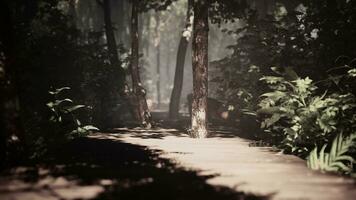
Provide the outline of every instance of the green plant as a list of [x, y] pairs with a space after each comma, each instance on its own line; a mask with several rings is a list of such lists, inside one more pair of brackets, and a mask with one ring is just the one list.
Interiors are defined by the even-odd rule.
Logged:
[[77, 116], [75, 112], [86, 107], [85, 105], [80, 105], [74, 104], [72, 100], [68, 98], [60, 98], [61, 93], [66, 90], [70, 90], [70, 87], [62, 87], [48, 92], [53, 97], [53, 101], [48, 102], [46, 105], [51, 111], [51, 115], [49, 121], [53, 124], [58, 127], [60, 132], [64, 132], [64, 134], [69, 138], [87, 135], [91, 131], [95, 130], [96, 131], [99, 129], [91, 125], [83, 125]]
[[355, 145], [354, 141], [356, 138], [356, 134], [352, 134], [347, 137], [343, 137], [343, 133], [339, 133], [333, 141], [331, 147], [330, 152], [326, 154], [325, 150], [328, 144], [324, 144], [319, 153], [318, 151], [318, 147], [315, 147], [310, 153], [307, 159], [307, 163], [308, 167], [314, 170], [319, 170], [329, 172], [337, 172], [348, 173], [352, 172], [353, 168], [353, 164], [355, 161], [355, 159], [347, 154], [352, 146]]
[[265, 76], [260, 79], [266, 83], [272, 91], [261, 95], [261, 100], [259, 104], [260, 109], [257, 112], [261, 120], [261, 128], [275, 139], [275, 143], [279, 143], [279, 147], [288, 152], [295, 153], [303, 157], [307, 155], [315, 145], [320, 146], [331, 141], [339, 132], [350, 133], [356, 129], [356, 114], [355, 116], [356, 103], [355, 96], [350, 93], [341, 94], [337, 93], [329, 93], [326, 91], [320, 94], [317, 87], [309, 77], [304, 78], [288, 79], [282, 76]]

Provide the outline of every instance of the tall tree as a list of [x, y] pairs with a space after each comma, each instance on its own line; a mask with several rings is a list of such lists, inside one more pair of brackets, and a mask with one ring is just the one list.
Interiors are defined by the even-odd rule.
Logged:
[[131, 27], [131, 63], [130, 68], [132, 83], [133, 93], [135, 101], [135, 107], [134, 105], [135, 113], [135, 117], [141, 124], [147, 128], [151, 128], [151, 115], [147, 105], [146, 96], [146, 91], [143, 87], [141, 82], [139, 70], [139, 46], [138, 23], [138, 16], [139, 12], [138, 5], [138, 0], [132, 0], [132, 4]]
[[[125, 80], [126, 78], [125, 74], [125, 70], [121, 67], [121, 63], [119, 59], [119, 54], [116, 41], [115, 35], [114, 28], [112, 24], [112, 20], [111, 7], [110, 0], [97, 0], [98, 4], [102, 6], [103, 10], [105, 27], [105, 32], [106, 40], [108, 51], [109, 56], [110, 64], [114, 70], [112, 71], [117, 74], [117, 78], [119, 84], [119, 88], [120, 92], [124, 89]], [[99, 109], [99, 121], [103, 127], [111, 126], [110, 121], [111, 121], [108, 117], [112, 106], [111, 102], [112, 98], [108, 91], [102, 91]], [[103, 84], [109, 85], [113, 83], [109, 81]]]
[[[166, 80], [170, 80], [170, 68], [171, 52], [171, 47], [170, 43], [167, 43], [166, 46], [166, 50], [167, 54], [165, 62], [166, 61], [165, 67], [166, 65]], [[170, 83], [168, 81], [165, 89], [168, 90], [169, 90]]]
[[124, 80], [125, 78], [125, 74], [123, 69], [120, 65], [120, 62], [118, 57], [118, 53], [115, 36], [114, 31], [112, 24], [111, 13], [110, 0], [103, 0], [102, 7], [103, 5], [104, 12], [105, 32], [107, 43], [108, 50], [109, 54], [109, 58], [111, 63], [111, 65], [118, 67], [122, 73], [120, 73], [122, 79], [120, 80]]
[[192, 57], [193, 71], [193, 89], [192, 112], [191, 125], [192, 137], [202, 138], [206, 137], [208, 133], [207, 130], [207, 107], [208, 85], [208, 37], [209, 27], [208, 16], [209, 10], [208, 2], [203, 0], [195, 0], [193, 7], [194, 11], [193, 34], [192, 45], [193, 53]]
[[149, 42], [150, 43], [148, 40], [149, 37], [150, 39], [150, 30], [151, 20], [151, 16], [149, 15], [146, 19], [146, 26], [145, 24], [147, 34], [146, 37], [147, 38], [145, 44], [146, 42], [145, 47], [145, 53], [148, 58], [149, 56], [149, 52], [150, 52], [149, 50], [150, 46]]
[[160, 28], [159, 30], [160, 23], [160, 19], [158, 14], [157, 12], [155, 17], [156, 21], [156, 31], [155, 29], [156, 35], [156, 39], [155, 43], [156, 49], [156, 74], [157, 78], [156, 82], [157, 94], [157, 107], [159, 108], [161, 105], [161, 94], [160, 79], [161, 81], [160, 73], [161, 69], [160, 68], [161, 61], [160, 60]]
[[174, 81], [173, 89], [171, 94], [169, 110], [169, 118], [175, 120], [173, 119], [178, 119], [179, 115], [179, 107], [182, 89], [183, 84], [184, 68], [186, 53], [190, 38], [192, 29], [190, 19], [192, 15], [192, 0], [188, 0], [188, 3], [186, 19], [186, 26], [182, 33], [179, 44], [177, 53], [176, 62]]

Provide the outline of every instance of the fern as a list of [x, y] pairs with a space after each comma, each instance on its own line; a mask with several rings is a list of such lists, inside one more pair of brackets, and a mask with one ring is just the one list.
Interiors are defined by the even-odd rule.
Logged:
[[[324, 152], [328, 144], [323, 145], [318, 156], [318, 151], [317, 147], [312, 150], [307, 160], [308, 167], [314, 170], [317, 170], [329, 172], [338, 172], [349, 173], [354, 169], [352, 164], [356, 161], [350, 156], [346, 155], [346, 154], [354, 144], [354, 140], [356, 139], [356, 135], [355, 133], [349, 136], [344, 138], [342, 132], [333, 140], [331, 148], [329, 153]], [[344, 164], [346, 163], [351, 163], [348, 165]]]

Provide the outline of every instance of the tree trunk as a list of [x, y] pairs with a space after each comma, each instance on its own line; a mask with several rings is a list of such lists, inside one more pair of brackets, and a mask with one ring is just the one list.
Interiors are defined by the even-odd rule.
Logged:
[[170, 71], [170, 69], [171, 65], [170, 67], [171, 55], [171, 46], [169, 42], [168, 42], [166, 47], [166, 51], [168, 55], [166, 57], [166, 61], [165, 59], [166, 63], [165, 65], [166, 67], [166, 73], [165, 77], [166, 76], [165, 80], [166, 82], [165, 86], [164, 90], [165, 88], [165, 94], [164, 92], [165, 98], [169, 95], [170, 95], [171, 78]]
[[146, 41], [145, 49], [146, 53], [146, 57], [149, 58], [149, 53], [150, 43], [149, 39], [150, 41], [150, 28], [151, 20], [151, 16], [149, 13], [146, 21], [147, 24], [146, 25], [147, 32]]
[[[166, 47], [167, 51], [165, 52], [167, 53], [166, 64], [165, 64], [167, 68], [166, 69], [166, 76], [167, 78], [165, 79], [169, 81], [170, 79], [170, 68], [171, 52], [171, 46], [169, 42], [168, 43]], [[169, 85], [170, 85], [168, 81], [167, 84], [167, 88], [165, 89], [169, 89]]]
[[191, 132], [193, 137], [202, 138], [207, 137], [207, 107], [208, 85], [208, 33], [209, 29], [208, 18], [208, 3], [203, 0], [195, 0], [194, 3], [194, 12], [193, 35], [192, 45], [193, 53], [192, 59], [193, 69], [193, 92], [192, 111], [191, 124], [192, 128]]
[[185, 35], [185, 33], [191, 34], [191, 26], [190, 19], [192, 7], [192, 0], [188, 0], [188, 4], [186, 20], [187, 25], [186, 26], [183, 32], [179, 43], [176, 61], [176, 67], [175, 72], [173, 89], [171, 94], [169, 110], [169, 118], [174, 120], [179, 118], [179, 107], [183, 83], [184, 74], [184, 70], [185, 60], [187, 48], [189, 42], [190, 36]]
[[138, 1], [137, 0], [133, 0], [132, 3], [131, 29], [131, 40], [132, 46], [130, 71], [131, 71], [132, 86], [133, 90], [133, 94], [135, 97], [134, 107], [135, 111], [135, 117], [141, 124], [147, 128], [151, 128], [151, 117], [150, 113], [148, 109], [146, 98], [146, 92], [142, 85], [140, 78], [139, 69], [139, 47], [138, 24], [138, 9], [137, 5]]
[[157, 94], [157, 107], [160, 108], [161, 104], [161, 95], [160, 78], [160, 43], [160, 38], [159, 27], [160, 21], [159, 16], [156, 12], [156, 45], [155, 43], [156, 49], [156, 74], [157, 78], [156, 82]]
[[[105, 30], [106, 37], [109, 55], [110, 62], [112, 66], [119, 67], [121, 68], [120, 63], [118, 58], [118, 54], [114, 32], [112, 25], [111, 14], [110, 0], [104, 0], [103, 3], [104, 14]], [[122, 74], [124, 78], [124, 76], [123, 69], [122, 70]]]
[[[126, 78], [124, 69], [121, 67], [121, 63], [119, 59], [119, 55], [118, 53], [114, 29], [112, 25], [110, 0], [103, 0], [102, 3], [98, 0], [96, 1], [102, 5], [104, 13], [105, 32], [108, 51], [109, 56], [110, 64], [114, 72], [118, 75], [117, 79], [119, 80], [119, 87], [118, 92], [121, 92], [124, 88], [125, 78]], [[112, 106], [110, 102], [112, 98], [108, 91], [103, 91], [102, 93], [100, 105], [101, 106], [100, 110], [100, 114], [99, 119], [100, 117], [101, 126], [105, 127], [112, 126], [109, 122], [108, 116], [110, 115], [110, 107]]]
[[124, 15], [121, 13], [125, 13], [125, 2], [121, 0], [116, 2], [117, 6], [117, 8], [116, 9], [119, 14], [116, 16], [117, 22], [116, 20], [117, 28], [117, 40], [119, 43], [123, 43], [124, 39], [124, 34], [126, 27], [124, 23], [125, 21]]

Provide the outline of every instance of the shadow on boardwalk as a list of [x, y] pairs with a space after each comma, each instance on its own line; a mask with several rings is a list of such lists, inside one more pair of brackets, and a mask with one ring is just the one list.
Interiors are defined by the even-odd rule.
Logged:
[[268, 199], [268, 197], [259, 196], [237, 192], [226, 187], [217, 187], [207, 184], [205, 181], [213, 176], [198, 176], [195, 171], [191, 171], [178, 167], [173, 163], [166, 159], [158, 158], [159, 152], [155, 152], [148, 150], [144, 147], [119, 142], [108, 139], [86, 138], [81, 138], [62, 148], [58, 152], [54, 154], [44, 163], [40, 165], [24, 167], [6, 171], [2, 173], [0, 184], [0, 199], [28, 199], [31, 197], [47, 199], [166, 199], [180, 199], [184, 200], [195, 199], [213, 200], [236, 199]]
[[[130, 133], [130, 136], [135, 138], [148, 139], [163, 139], [167, 136], [184, 137], [190, 137], [188, 129], [187, 129], [180, 127], [174, 127], [174, 129], [173, 129], [168, 126], [162, 126], [158, 127], [155, 127], [150, 129], [136, 128], [117, 128], [105, 131], [105, 133], [110, 134], [116, 134], [120, 135], [121, 134]], [[248, 135], [242, 135], [239, 130], [233, 127], [228, 127], [218, 126], [214, 125], [209, 127], [209, 131], [208, 138], [234, 138], [236, 137], [248, 139], [253, 139], [253, 137]]]

